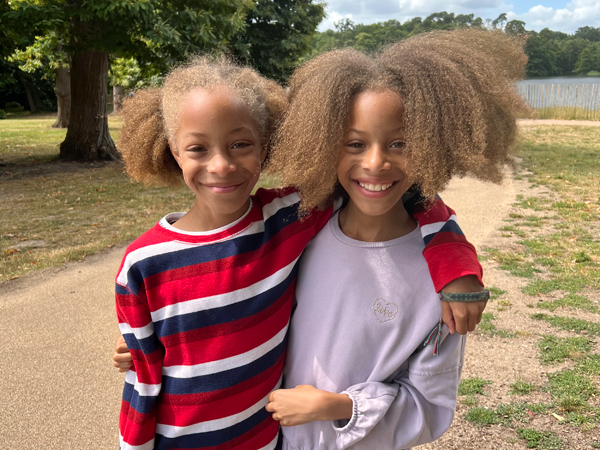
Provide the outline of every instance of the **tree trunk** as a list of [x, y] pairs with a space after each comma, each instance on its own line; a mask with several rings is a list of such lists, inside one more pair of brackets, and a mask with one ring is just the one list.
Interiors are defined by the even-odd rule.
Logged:
[[123, 87], [119, 85], [115, 85], [117, 86], [113, 86], [113, 113], [118, 113], [122, 107], [125, 95], [125, 92]]
[[31, 113], [36, 113], [37, 111], [37, 107], [32, 93], [32, 89], [23, 75], [20, 75], [20, 78], [25, 90], [30, 109]]
[[52, 126], [52, 128], [67, 128], [69, 123], [69, 118], [71, 103], [71, 96], [70, 77], [69, 68], [65, 67], [56, 70], [56, 80], [55, 91], [57, 98], [57, 103], [58, 107], [57, 118], [55, 122]]
[[69, 160], [84, 161], [97, 159], [102, 160], [111, 160], [120, 159], [114, 143], [109, 133], [106, 109], [108, 71], [109, 63], [108, 52], [96, 50], [84, 50], [73, 52], [71, 63], [71, 98], [70, 121], [66, 137], [60, 146], [60, 158]]

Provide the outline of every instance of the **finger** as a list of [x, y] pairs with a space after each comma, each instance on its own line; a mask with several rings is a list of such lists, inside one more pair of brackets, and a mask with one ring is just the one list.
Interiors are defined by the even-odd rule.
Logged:
[[468, 323], [467, 319], [468, 318], [463, 315], [459, 317], [458, 318], [455, 314], [455, 321], [456, 331], [461, 335], [466, 335], [468, 331]]
[[120, 362], [129, 362], [133, 361], [133, 359], [131, 353], [114, 353], [113, 356], [113, 361]]
[[275, 411], [272, 415], [273, 420], [274, 420], [279, 422], [280, 420], [280, 419], [276, 412]]
[[275, 410], [273, 406], [273, 404], [274, 403], [271, 402], [267, 403], [267, 404], [265, 408], [268, 412], [274, 412]]
[[449, 329], [450, 333], [453, 334], [456, 330], [455, 323], [453, 315], [452, 310], [448, 302], [441, 302], [442, 308], [442, 321], [446, 324]]

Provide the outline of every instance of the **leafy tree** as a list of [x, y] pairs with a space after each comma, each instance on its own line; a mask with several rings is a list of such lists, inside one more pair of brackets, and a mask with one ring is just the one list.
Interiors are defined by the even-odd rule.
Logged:
[[239, 33], [233, 42], [234, 52], [241, 58], [246, 60], [264, 75], [284, 82], [292, 72], [295, 62], [310, 50], [312, 38], [319, 24], [325, 16], [324, 5], [313, 0], [257, 0], [254, 8], [248, 12], [243, 31]]
[[109, 133], [106, 112], [106, 89], [108, 80], [109, 54], [114, 53], [125, 56], [136, 55], [140, 60], [166, 64], [182, 59], [195, 52], [226, 48], [234, 35], [243, 28], [246, 13], [252, 6], [251, 0], [147, 0], [134, 2], [129, 0], [21, 0], [11, 4], [12, 10], [5, 13], [3, 19], [23, 27], [43, 29], [48, 31], [65, 30], [65, 49], [71, 57], [71, 103], [70, 122], [66, 137], [60, 147], [60, 158], [75, 160], [102, 159], [117, 159], [118, 154]]
[[600, 71], [600, 43], [596, 43], [589, 45], [582, 50], [577, 61], [576, 65], [575, 72], [582, 75], [586, 75], [590, 72], [595, 71]]
[[526, 34], [525, 23], [525, 22], [518, 20], [512, 20], [507, 23], [505, 27], [505, 33], [509, 35], [521, 35]]
[[596, 28], [589, 26], [585, 26], [579, 28], [575, 33], [575, 37], [583, 39], [587, 39], [588, 41], [595, 42], [600, 42], [600, 28]]
[[39, 71], [42, 73], [42, 78], [51, 80], [55, 82], [55, 92], [57, 99], [57, 104], [58, 108], [56, 122], [51, 126], [54, 128], [67, 128], [69, 119], [71, 97], [70, 88], [70, 72], [68, 56], [63, 49], [64, 45], [61, 41], [57, 32], [48, 33], [43, 36], [36, 36], [34, 43], [23, 50], [17, 50], [8, 60], [19, 63], [19, 68], [25, 72], [32, 73]]
[[557, 68], [556, 64], [557, 60], [557, 55], [551, 48], [547, 40], [533, 32], [530, 36], [525, 46], [525, 52], [529, 57], [526, 69], [527, 75], [529, 77], [549, 77], [557, 74]]
[[590, 42], [584, 39], [572, 37], [561, 41], [559, 45], [560, 49], [558, 64], [561, 74], [568, 75], [575, 73], [577, 62], [581, 53], [586, 47], [590, 45]]
[[507, 21], [507, 14], [505, 13], [501, 13], [496, 19], [492, 21], [492, 26], [495, 30], [496, 28], [503, 29], [504, 25]]

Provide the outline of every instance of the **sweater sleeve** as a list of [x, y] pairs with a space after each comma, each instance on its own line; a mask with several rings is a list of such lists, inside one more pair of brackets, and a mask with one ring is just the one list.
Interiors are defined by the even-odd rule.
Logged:
[[155, 333], [148, 305], [145, 299], [143, 284], [138, 293], [134, 294], [125, 286], [117, 284], [116, 291], [116, 305], [120, 331], [124, 338], [133, 358], [134, 367], [126, 373], [119, 421], [120, 439], [120, 450], [133, 449], [140, 450], [153, 449], [156, 426], [157, 400], [161, 390], [162, 370], [164, 351]]
[[345, 449], [361, 442], [356, 448], [375, 449], [373, 448], [402, 449], [424, 444], [438, 439], [451, 425], [455, 411], [457, 391], [461, 373], [464, 353], [465, 337], [457, 334], [451, 335], [445, 326], [442, 338], [443, 348], [439, 355], [434, 356], [430, 346], [421, 348], [409, 358], [408, 367], [402, 367], [399, 375], [391, 383], [369, 382], [361, 383], [347, 388], [343, 393], [349, 396], [353, 403], [353, 413], [351, 419], [345, 424], [335, 423], [337, 449]]
[[439, 292], [445, 285], [458, 278], [469, 275], [475, 275], [483, 286], [482, 268], [478, 260], [476, 251], [473, 245], [468, 242], [458, 224], [455, 212], [445, 204], [439, 196], [429, 205], [425, 205], [418, 194], [405, 201], [405, 206], [408, 211], [419, 224], [425, 245], [423, 254], [427, 262], [436, 291]]

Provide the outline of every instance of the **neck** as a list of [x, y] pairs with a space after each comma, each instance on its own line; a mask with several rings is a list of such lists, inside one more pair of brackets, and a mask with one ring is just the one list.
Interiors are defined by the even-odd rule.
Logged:
[[345, 235], [355, 240], [367, 242], [380, 242], [387, 241], [398, 238], [407, 234], [414, 230], [416, 226], [416, 222], [408, 214], [401, 202], [389, 211], [382, 215], [372, 216], [364, 214], [351, 200], [346, 207], [340, 211], [339, 218], [340, 228]]
[[198, 201], [196, 201], [193, 207], [182, 217], [172, 225], [184, 231], [195, 232], [202, 232], [214, 230], [230, 224], [234, 222], [243, 216], [249, 208], [251, 200], [249, 199], [239, 210], [229, 214], [222, 214], [213, 212], [203, 204]]

